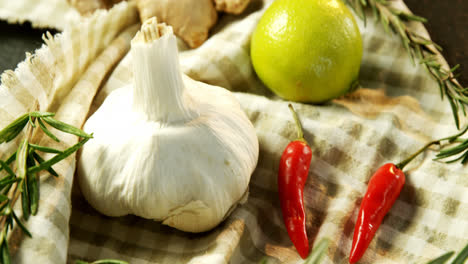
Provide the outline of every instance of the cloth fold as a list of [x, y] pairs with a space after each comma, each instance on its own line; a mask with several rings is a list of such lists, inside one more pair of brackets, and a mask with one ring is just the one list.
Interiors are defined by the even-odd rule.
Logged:
[[[3, 72], [0, 90], [0, 127], [4, 127], [16, 118], [27, 112], [37, 110], [54, 112], [57, 119], [80, 128], [85, 121], [91, 103], [102, 81], [113, 66], [117, 64], [129, 49], [129, 42], [138, 28], [134, 26], [125, 31], [124, 29], [138, 22], [138, 16], [135, 9], [127, 5], [120, 5], [111, 11], [97, 13], [91, 18], [82, 21], [79, 25], [56, 36], [47, 35], [43, 40], [47, 43], [18, 66], [17, 70]], [[41, 173], [39, 212], [25, 223], [32, 235], [32, 239], [24, 237], [17, 227], [9, 238], [14, 263], [66, 263], [69, 238], [69, 226], [71, 210], [71, 193], [76, 161], [73, 155], [53, 167], [61, 177], [55, 178], [45, 173]], [[43, 134], [37, 133], [33, 138], [33, 142], [59, 149], [64, 149], [76, 143], [76, 136], [54, 131], [62, 141], [58, 144]], [[0, 159], [14, 152], [17, 140], [7, 144], [0, 145]]]
[[[183, 233], [153, 221], [131, 216], [112, 218], [101, 215], [88, 205], [74, 184], [70, 200], [74, 167], [73, 158], [61, 166], [61, 178], [42, 181], [40, 216], [31, 218], [27, 226], [33, 230], [33, 239], [23, 239], [15, 256], [18, 263], [29, 263], [33, 259], [39, 259], [45, 263], [73, 263], [76, 259], [89, 260], [112, 258], [125, 260], [131, 263], [260, 263], [303, 263], [288, 237], [282, 221], [276, 186], [278, 163], [283, 149], [295, 136], [294, 123], [286, 102], [272, 95], [255, 75], [250, 60], [250, 35], [264, 11], [272, 1], [254, 0], [242, 16], [223, 15], [209, 39], [199, 48], [192, 50], [181, 49], [180, 60], [183, 71], [192, 78], [232, 90], [256, 129], [260, 145], [260, 160], [249, 185], [250, 194], [247, 202], [236, 209], [230, 217], [214, 230], [200, 234]], [[440, 100], [438, 85], [419, 64], [413, 65], [397, 36], [385, 32], [381, 26], [370, 20], [366, 26], [356, 17], [362, 34], [364, 51], [360, 77], [361, 90], [323, 105], [293, 103], [304, 125], [304, 136], [313, 149], [312, 163], [304, 193], [307, 217], [307, 230], [311, 245], [325, 236], [332, 241], [323, 263], [346, 263], [360, 201], [366, 189], [368, 179], [379, 166], [387, 162], [398, 162], [425, 144], [427, 140], [452, 134], [456, 131], [448, 102]], [[26, 62], [15, 71], [5, 73], [0, 88], [0, 125], [4, 126], [15, 117], [29, 110], [31, 100], [39, 100], [42, 109], [59, 110], [59, 116], [80, 126], [86, 116], [97, 108], [111, 91], [132, 82], [131, 57], [127, 55], [129, 41], [138, 26], [137, 15], [132, 4], [122, 3], [107, 12], [98, 13], [86, 23], [73, 25], [36, 53], [33, 59], [38, 68], [49, 68], [44, 81], [34, 75], [31, 63]], [[384, 221], [360, 263], [422, 263], [450, 250], [459, 250], [466, 244], [468, 235], [468, 177], [464, 166], [431, 161], [436, 153], [429, 151], [408, 165], [406, 183], [400, 196]], [[85, 105], [76, 106], [64, 99], [75, 89], [90, 89], [86, 97], [90, 110], [85, 110]], [[421, 35], [428, 35], [423, 27], [418, 24]], [[399, 8], [405, 8], [403, 1], [396, 1]], [[93, 87], [82, 88], [86, 81]], [[119, 61], [116, 67], [111, 61]]]

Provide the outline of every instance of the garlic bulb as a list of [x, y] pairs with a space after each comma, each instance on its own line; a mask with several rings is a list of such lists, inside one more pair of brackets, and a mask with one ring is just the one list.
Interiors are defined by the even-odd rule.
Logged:
[[198, 232], [209, 230], [221, 222], [247, 193], [250, 177], [257, 164], [259, 148], [255, 130], [233, 95], [227, 90], [195, 81], [180, 73], [176, 40], [171, 27], [158, 23], [154, 17], [146, 21], [132, 41], [131, 54], [133, 58], [134, 84], [113, 91], [98, 110], [87, 121], [83, 129], [94, 133], [94, 139], [83, 147], [78, 164], [78, 180], [84, 196], [95, 209], [108, 216], [120, 216], [131, 214], [158, 221], [183, 231]]

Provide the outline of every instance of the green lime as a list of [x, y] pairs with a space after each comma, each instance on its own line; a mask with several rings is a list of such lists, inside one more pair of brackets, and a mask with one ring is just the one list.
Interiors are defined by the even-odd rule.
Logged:
[[339, 0], [276, 0], [264, 13], [252, 36], [251, 45], [251, 57], [255, 71], [264, 84], [280, 97], [292, 101], [318, 103], [332, 99], [344, 94], [356, 85], [358, 77], [362, 55], [362, 42], [359, 30], [355, 20], [348, 8]]

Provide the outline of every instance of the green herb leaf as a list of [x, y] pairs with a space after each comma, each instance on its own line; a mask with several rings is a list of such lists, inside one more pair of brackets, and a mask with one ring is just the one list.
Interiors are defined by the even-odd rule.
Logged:
[[33, 150], [30, 149], [29, 152], [27, 159], [27, 164], [28, 168], [32, 166], [36, 165], [36, 163], [32, 154], [33, 154]]
[[438, 159], [443, 158], [449, 157], [460, 153], [464, 151], [468, 146], [468, 140], [464, 142], [463, 143], [453, 147], [449, 148], [442, 149], [436, 156]]
[[[468, 155], [468, 152], [463, 153], [465, 154], [459, 156], [459, 157], [446, 161], [444, 162], [447, 163], [453, 163], [457, 162], [461, 160], [461, 161], [465, 160], [467, 155]], [[436, 160], [438, 159], [433, 159]]]
[[29, 118], [28, 114], [25, 114], [18, 118], [2, 130], [0, 132], [0, 144], [6, 142], [8, 142], [15, 138], [23, 129], [25, 127], [29, 120]]
[[104, 260], [100, 260], [92, 262], [92, 264], [128, 264], [128, 262], [120, 260], [110, 259], [102, 259]]
[[384, 16], [380, 16], [380, 20], [383, 26], [385, 31], [388, 33], [392, 32], [391, 31], [389, 22], [388, 18]]
[[461, 264], [465, 263], [465, 262], [468, 258], [468, 243], [457, 256], [453, 261], [452, 264]]
[[11, 263], [11, 259], [10, 255], [6, 238], [5, 237], [1, 245], [1, 246], [2, 264], [9, 264]]
[[32, 215], [36, 215], [38, 210], [39, 196], [39, 185], [38, 180], [35, 174], [28, 175], [28, 182], [27, 180], [29, 195], [30, 210]]
[[54, 113], [49, 112], [33, 111], [28, 114], [29, 116], [37, 118], [52, 117], [56, 114]]
[[45, 134], [55, 141], [58, 142], [60, 142], [60, 140], [48, 130], [44, 123], [43, 123], [41, 119], [38, 119], [39, 126]]
[[451, 256], [455, 253], [452, 251], [447, 253], [446, 253], [437, 258], [433, 260], [428, 262], [427, 264], [444, 264], [447, 260], [451, 258]]
[[120, 260], [110, 259], [104, 259], [102, 260], [98, 260], [91, 263], [84, 261], [80, 260], [76, 260], [75, 263], [76, 264], [128, 264], [128, 262]]
[[31, 233], [30, 232], [24, 225], [17, 216], [14, 211], [15, 210], [11, 210], [12, 214], [13, 217], [15, 221], [21, 229], [27, 236], [32, 237]]
[[[45, 161], [44, 160], [40, 155], [35, 152], [32, 152], [32, 154], [35, 160], [40, 164], [41, 164]], [[45, 169], [52, 175], [56, 177], [58, 177], [58, 174], [51, 166]]]
[[[456, 127], [457, 127], [458, 130], [460, 126], [460, 123], [458, 113], [458, 107], [455, 101], [451, 98], [449, 98], [449, 102], [451, 107], [452, 113]], [[446, 84], [441, 85], [443, 86]]]
[[398, 16], [399, 15], [402, 18], [407, 20], [416, 21], [424, 23], [428, 22], [427, 21], [427, 19], [423, 17], [408, 13], [404, 12], [399, 12]]
[[[3, 162], [7, 165], [6, 167], [2, 165], [1, 167], [0, 165], [0, 172], [11, 164], [16, 158], [16, 152], [17, 154], [16, 150], [6, 161]], [[11, 175], [10, 172], [9, 174]]]
[[6, 164], [8, 164], [8, 165], [12, 163], [16, 158], [17, 151], [15, 151], [6, 161], [5, 160]]
[[2, 160], [0, 160], [0, 165], [2, 170], [5, 169], [9, 176], [15, 177], [16, 176], [14, 172], [11, 169], [7, 163]]
[[463, 156], [463, 158], [461, 162], [462, 164], [466, 164], [468, 161], [468, 150]]
[[452, 73], [456, 71], [458, 68], [459, 70], [460, 64], [455, 65], [452, 69], [451, 67], [450, 72], [452, 72]]
[[10, 185], [6, 185], [3, 189], [2, 191], [1, 189], [1, 194], [7, 195], [12, 186], [12, 184], [8, 184]]
[[28, 115], [29, 123], [33, 128], [36, 128], [36, 125], [32, 116], [30, 115]]
[[17, 151], [17, 160], [16, 158], [17, 164], [17, 176], [20, 178], [24, 178], [26, 177], [27, 167], [28, 144], [28, 140], [24, 139], [20, 144]]
[[2, 202], [9, 200], [9, 198], [8, 197], [4, 195], [0, 195], [0, 203], [4, 203]]
[[329, 239], [325, 238], [324, 238], [319, 241], [305, 261], [304, 264], [317, 264], [321, 263], [322, 259], [326, 252], [328, 248], [329, 243]]
[[20, 184], [22, 186], [21, 195], [22, 208], [23, 214], [23, 218], [26, 220], [28, 220], [30, 215], [30, 205], [29, 198], [26, 181], [24, 180], [22, 180]]
[[7, 206], [9, 206], [9, 205], [8, 201], [7, 203], [2, 203], [0, 206], [0, 215], [5, 216], [3, 215], [7, 215], [5, 212], [5, 208], [6, 210]]
[[[21, 193], [23, 216], [25, 220], [29, 220], [28, 219], [32, 211], [31, 208], [31, 202], [30, 187], [28, 183], [30, 181], [31, 175], [27, 173], [25, 178], [22, 180], [20, 184], [22, 188], [20, 189]], [[27, 167], [35, 166], [35, 162], [32, 156], [33, 155], [28, 155], [27, 160]]]
[[44, 117], [43, 120], [50, 125], [55, 128], [61, 131], [71, 134], [81, 137], [86, 138], [91, 138], [92, 136], [77, 128], [73, 126], [67, 124], [63, 122], [57, 120], [50, 117]]
[[42, 163], [28, 169], [28, 173], [35, 173], [48, 168], [66, 158], [73, 153], [83, 146], [90, 138], [85, 138], [76, 144], [62, 152], [62, 153], [56, 155], [50, 159], [46, 161], [42, 162]]
[[[9, 215], [11, 217], [7, 217], [6, 220], [7, 230], [9, 229], [7, 228], [12, 229], [13, 227], [13, 218]], [[10, 211], [11, 213], [11, 210]]]
[[35, 150], [36, 150], [47, 153], [61, 153], [62, 151], [52, 148], [38, 145], [31, 143], [29, 143], [29, 147]]

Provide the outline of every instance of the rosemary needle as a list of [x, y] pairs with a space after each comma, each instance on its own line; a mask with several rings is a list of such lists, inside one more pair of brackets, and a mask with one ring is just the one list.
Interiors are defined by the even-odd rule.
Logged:
[[128, 264], [128, 262], [119, 260], [111, 259], [102, 259], [104, 260], [99, 260], [89, 263], [91, 262], [87, 262], [79, 260], [76, 261], [75, 264]]

